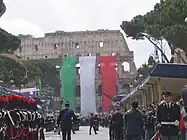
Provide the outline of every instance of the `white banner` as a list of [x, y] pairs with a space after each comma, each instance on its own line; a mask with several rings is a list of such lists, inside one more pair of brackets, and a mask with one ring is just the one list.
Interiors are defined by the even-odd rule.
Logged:
[[81, 98], [81, 112], [82, 116], [86, 117], [90, 114], [88, 113], [95, 113], [96, 111], [96, 99], [95, 82], [95, 78], [96, 60], [96, 56], [86, 56], [84, 57], [79, 57], [80, 67], [80, 80]]

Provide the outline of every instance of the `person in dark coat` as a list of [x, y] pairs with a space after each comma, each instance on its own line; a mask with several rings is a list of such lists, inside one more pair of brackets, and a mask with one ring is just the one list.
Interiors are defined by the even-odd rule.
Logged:
[[145, 115], [144, 123], [145, 133], [145, 140], [152, 140], [150, 139], [154, 136], [155, 132], [155, 123], [156, 119], [155, 112], [152, 105], [149, 105], [148, 109]]
[[72, 124], [72, 117], [74, 121], [75, 119], [76, 118], [73, 110], [69, 109], [70, 105], [71, 104], [67, 103], [65, 105], [65, 109], [61, 110], [57, 120], [57, 124], [60, 125], [62, 133], [62, 140], [71, 140], [71, 136]]
[[164, 100], [160, 103], [157, 109], [157, 116], [156, 118], [158, 123], [160, 136], [161, 140], [178, 140], [179, 128], [178, 130], [180, 118], [180, 108], [176, 103], [172, 102], [172, 93], [170, 92], [164, 92], [163, 95]]
[[95, 133], [96, 134], [97, 134], [96, 127], [96, 126], [98, 122], [97, 123], [98, 119], [98, 118], [95, 117], [93, 113], [91, 115], [90, 122], [89, 135], [91, 135], [91, 133], [92, 127]]
[[117, 108], [115, 112], [112, 116], [111, 120], [110, 124], [111, 122], [112, 129], [114, 133], [114, 139], [117, 140], [122, 140], [123, 126], [124, 120], [123, 119], [123, 115], [120, 111], [120, 108]]
[[132, 109], [128, 110], [125, 115], [124, 118], [125, 125], [124, 126], [126, 139], [129, 140], [140, 140], [142, 138], [143, 132], [144, 121], [143, 120], [143, 116], [141, 112], [137, 110], [138, 106], [138, 102], [137, 101], [133, 101], [135, 102], [132, 102], [131, 107], [132, 105]]

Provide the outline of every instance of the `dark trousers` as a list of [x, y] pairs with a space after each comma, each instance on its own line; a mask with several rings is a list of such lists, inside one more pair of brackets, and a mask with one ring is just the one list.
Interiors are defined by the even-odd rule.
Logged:
[[126, 140], [141, 140], [141, 136], [126, 136]]
[[114, 133], [112, 128], [110, 126], [109, 129], [109, 138], [110, 140], [114, 140]]
[[95, 133], [96, 134], [97, 134], [96, 129], [94, 125], [90, 125], [89, 133], [91, 136], [91, 133], [92, 127]]
[[73, 128], [72, 129], [73, 134], [75, 134], [75, 132]]
[[178, 140], [178, 136], [168, 136], [160, 135], [160, 140]]
[[148, 128], [150, 129], [146, 129], [145, 132], [145, 140], [151, 140], [151, 139], [154, 135], [155, 133], [154, 128]]
[[117, 129], [115, 130], [114, 131], [114, 136], [115, 140], [122, 140], [122, 134], [121, 130]]
[[62, 134], [62, 140], [71, 140], [71, 130], [65, 131], [63, 129]]

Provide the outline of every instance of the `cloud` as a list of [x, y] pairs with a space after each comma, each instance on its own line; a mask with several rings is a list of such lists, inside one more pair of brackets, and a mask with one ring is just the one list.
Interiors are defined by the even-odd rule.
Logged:
[[0, 21], [0, 27], [16, 35], [21, 34], [32, 34], [34, 36], [44, 36], [44, 32], [37, 24], [31, 23], [23, 19], [17, 19], [13, 20], [9, 21], [11, 20], [4, 20], [6, 19]]
[[[53, 32], [57, 30], [70, 31], [90, 30], [105, 29], [120, 29], [120, 25], [123, 20], [129, 20], [133, 17], [139, 14], [144, 14], [152, 9], [156, 2], [159, 2], [159, 0], [96, 0], [9, 0], [5, 0], [7, 8], [7, 10], [0, 20], [0, 26], [10, 32], [17, 34], [32, 34], [36, 36], [43, 36], [43, 32]], [[130, 39], [126, 39], [128, 44], [129, 48], [134, 51], [135, 61], [137, 66], [139, 66], [147, 60], [149, 55], [154, 52], [154, 46], [146, 41], [134, 41]]]

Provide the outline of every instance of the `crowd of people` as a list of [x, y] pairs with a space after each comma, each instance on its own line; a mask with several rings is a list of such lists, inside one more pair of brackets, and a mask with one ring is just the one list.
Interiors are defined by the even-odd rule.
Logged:
[[129, 110], [125, 112], [121, 112], [119, 108], [116, 109], [116, 111], [111, 113], [110, 129], [109, 133], [110, 137], [110, 140], [124, 140], [122, 139], [131, 140], [159, 140], [157, 139], [166, 140], [185, 140], [187, 139], [186, 134], [186, 130], [187, 126], [186, 121], [187, 119], [186, 114], [186, 110], [184, 100], [183, 102], [184, 97], [176, 101], [172, 101], [172, 93], [170, 92], [164, 92], [163, 95], [163, 100], [159, 103], [154, 102], [154, 103], [145, 107], [139, 106], [137, 101], [132, 102], [132, 108]]
[[[159, 140], [157, 139], [166, 140], [186, 140], [187, 117], [186, 113], [187, 111], [186, 104], [187, 87], [185, 87], [181, 98], [177, 100], [173, 101], [172, 98], [172, 93], [167, 91], [163, 92], [163, 99], [160, 103], [155, 102], [149, 105], [145, 106], [140, 106], [137, 101], [133, 101], [131, 105], [131, 109], [127, 110], [120, 106], [116, 107], [114, 110], [107, 114], [91, 114], [88, 120], [90, 127], [87, 134], [92, 135], [92, 128], [97, 136], [99, 128], [100, 126], [109, 128], [109, 134], [110, 140]], [[69, 104], [65, 104], [66, 108], [61, 110], [57, 121], [58, 125], [61, 127], [63, 138], [63, 140], [71, 140], [72, 122], [72, 118], [75, 119], [75, 115], [73, 111], [69, 108]]]

